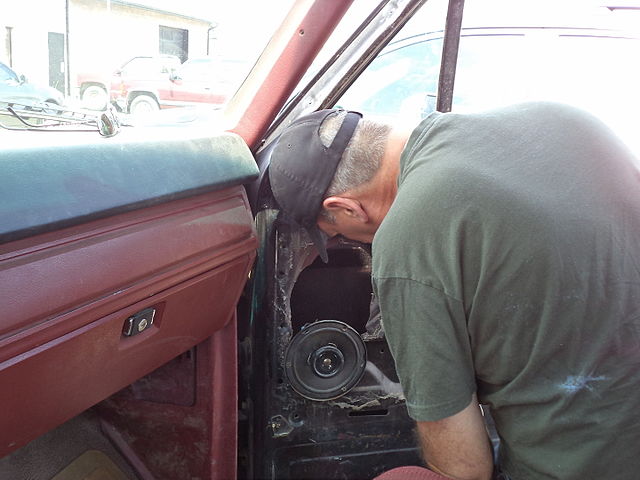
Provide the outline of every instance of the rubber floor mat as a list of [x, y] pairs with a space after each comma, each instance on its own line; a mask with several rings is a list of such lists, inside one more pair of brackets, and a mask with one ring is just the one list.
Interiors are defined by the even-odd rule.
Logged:
[[128, 480], [128, 478], [111, 460], [107, 455], [97, 450], [88, 450], [76, 459], [53, 478], [51, 480]]

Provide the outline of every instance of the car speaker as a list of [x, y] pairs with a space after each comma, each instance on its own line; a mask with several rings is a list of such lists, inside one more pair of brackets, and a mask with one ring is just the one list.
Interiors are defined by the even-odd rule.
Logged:
[[285, 353], [285, 371], [289, 384], [300, 395], [311, 400], [324, 401], [336, 399], [349, 391], [358, 383], [364, 372], [366, 363], [366, 348], [364, 342], [356, 330], [347, 324], [336, 320], [321, 320], [305, 326], [290, 342]]

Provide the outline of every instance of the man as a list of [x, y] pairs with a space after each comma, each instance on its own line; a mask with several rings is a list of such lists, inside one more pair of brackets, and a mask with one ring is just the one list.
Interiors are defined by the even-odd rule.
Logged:
[[569, 106], [536, 102], [477, 114], [432, 114], [410, 133], [363, 119], [354, 112], [320, 111], [297, 120], [284, 132], [273, 153], [269, 173], [273, 194], [286, 216], [306, 229], [326, 262], [326, 238], [338, 235], [372, 244], [374, 291], [379, 299], [384, 328], [407, 401], [408, 413], [416, 420], [426, 460], [432, 469], [454, 479], [489, 479], [493, 473], [492, 453], [477, 402], [490, 405], [501, 440], [500, 469], [513, 479], [638, 479], [640, 462], [640, 178], [631, 154], [598, 120]]

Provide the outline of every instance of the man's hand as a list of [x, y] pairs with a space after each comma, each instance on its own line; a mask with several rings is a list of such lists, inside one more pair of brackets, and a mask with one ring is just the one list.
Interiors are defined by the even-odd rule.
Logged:
[[489, 440], [482, 415], [475, 395], [473, 395], [471, 402], [465, 409], [454, 415], [438, 421], [417, 423], [418, 430], [422, 445], [424, 456], [429, 468], [442, 475], [458, 480], [487, 480], [491, 479], [493, 468], [493, 458]]

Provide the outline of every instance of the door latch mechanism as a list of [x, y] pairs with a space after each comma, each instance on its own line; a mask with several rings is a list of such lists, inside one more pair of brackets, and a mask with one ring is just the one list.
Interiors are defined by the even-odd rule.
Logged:
[[123, 328], [123, 336], [130, 337], [143, 332], [149, 328], [153, 323], [156, 312], [155, 309], [150, 307], [140, 311], [126, 319]]

